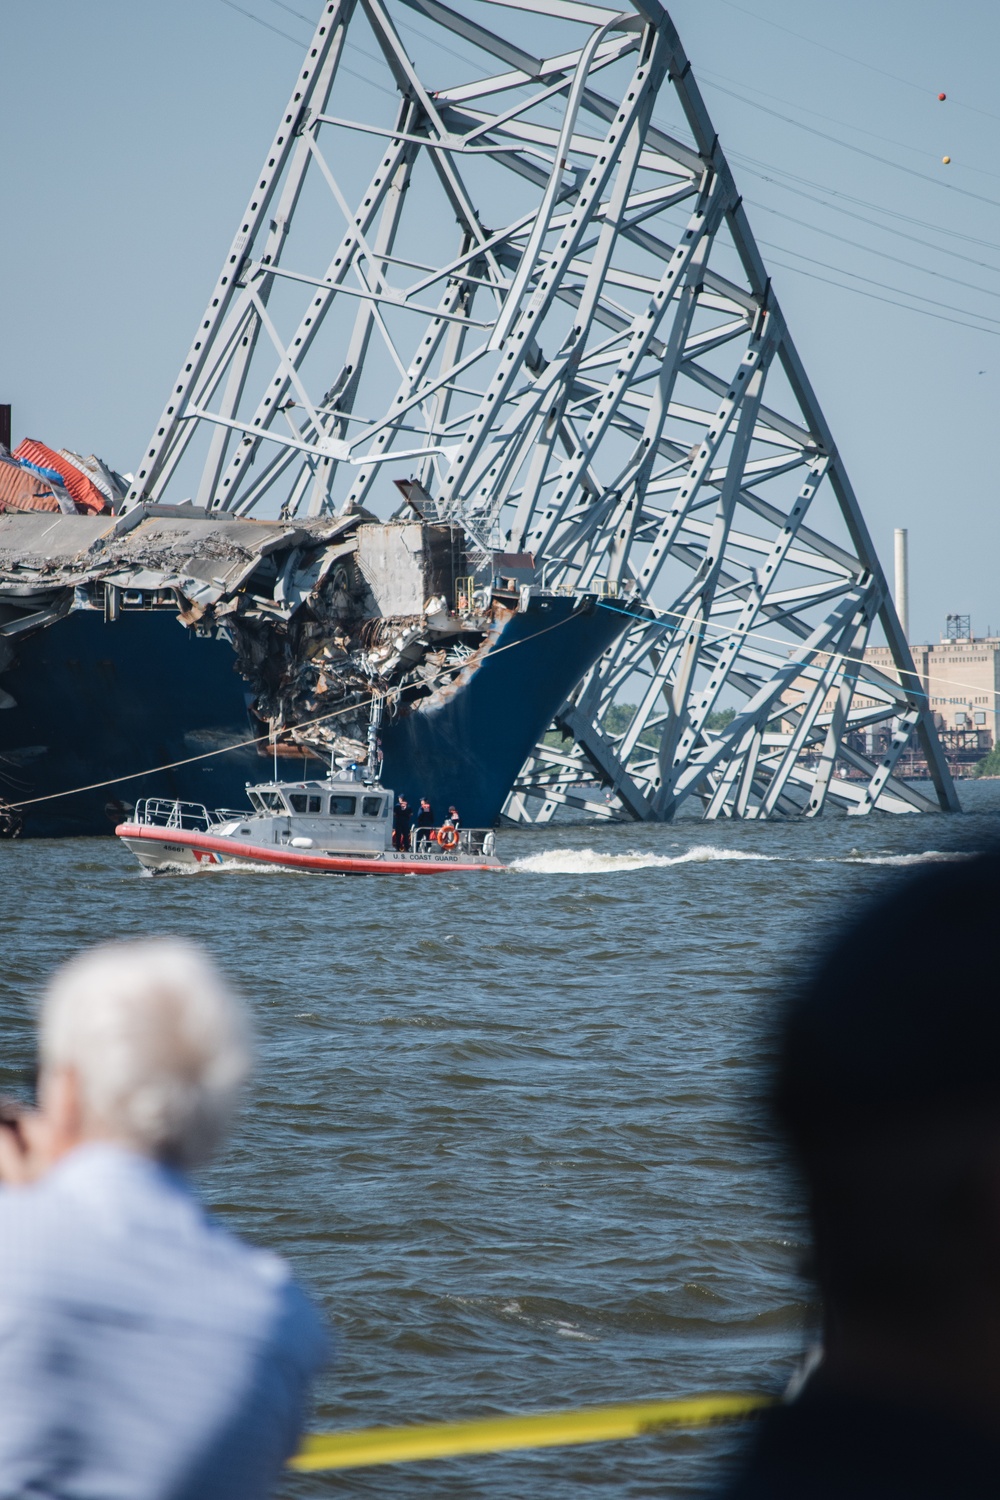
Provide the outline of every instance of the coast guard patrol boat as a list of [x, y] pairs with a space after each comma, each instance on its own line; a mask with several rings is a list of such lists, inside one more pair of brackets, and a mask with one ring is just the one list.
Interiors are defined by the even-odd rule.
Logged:
[[246, 786], [250, 810], [210, 810], [201, 804], [158, 798], [140, 800], [129, 820], [118, 825], [115, 832], [149, 871], [186, 871], [236, 865], [276, 866], [293, 870], [348, 875], [406, 875], [505, 869], [495, 854], [493, 830], [456, 828], [448, 822], [439, 829], [413, 829], [409, 851], [392, 847], [393, 792], [378, 783], [363, 780], [359, 769], [347, 768], [323, 779], [295, 782], [274, 781]]

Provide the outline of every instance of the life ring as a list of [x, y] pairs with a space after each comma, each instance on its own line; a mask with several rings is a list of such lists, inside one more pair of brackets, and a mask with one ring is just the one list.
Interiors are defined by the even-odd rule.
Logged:
[[445, 824], [437, 831], [437, 840], [440, 847], [447, 850], [453, 848], [457, 845], [459, 838], [458, 830], [452, 824]]

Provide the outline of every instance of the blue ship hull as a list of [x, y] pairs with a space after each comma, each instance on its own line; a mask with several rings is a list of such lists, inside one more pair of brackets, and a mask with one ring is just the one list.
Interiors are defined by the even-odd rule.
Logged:
[[[140, 796], [171, 796], [219, 807], [244, 807], [244, 785], [271, 773], [267, 745], [230, 749], [206, 759], [191, 759], [261, 734], [261, 725], [249, 715], [249, 687], [236, 672], [234, 652], [226, 640], [199, 636], [180, 626], [172, 609], [129, 611], [110, 624], [98, 610], [77, 610], [18, 644], [16, 661], [3, 673], [2, 686], [16, 703], [0, 713], [0, 798], [23, 806], [23, 837], [59, 837], [107, 833]], [[466, 826], [493, 826], [523, 762], [569, 692], [624, 627], [623, 615], [566, 597], [532, 598], [528, 609], [510, 616], [489, 652], [451, 688], [382, 726], [383, 783], [414, 798], [428, 796], [437, 815], [454, 802]], [[316, 767], [297, 756], [278, 761], [279, 776], [297, 780]]]

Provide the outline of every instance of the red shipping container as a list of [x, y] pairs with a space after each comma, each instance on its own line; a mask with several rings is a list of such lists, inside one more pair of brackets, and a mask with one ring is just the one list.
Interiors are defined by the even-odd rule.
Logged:
[[0, 461], [0, 506], [15, 510], [29, 510], [60, 511], [59, 501], [52, 490], [40, 477], [8, 461]]
[[60, 454], [37, 440], [24, 438], [14, 452], [14, 456], [56, 471], [63, 476], [65, 488], [80, 511], [87, 513], [99, 513], [109, 508], [105, 498], [88, 477]]

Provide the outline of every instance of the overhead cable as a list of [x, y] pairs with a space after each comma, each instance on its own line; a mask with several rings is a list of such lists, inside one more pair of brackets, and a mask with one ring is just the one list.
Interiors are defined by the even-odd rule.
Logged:
[[[947, 237], [955, 238], [996, 251], [998, 247], [996, 238], [984, 239], [955, 229], [947, 228], [884, 206], [804, 177], [734, 150], [727, 153], [730, 158], [747, 166], [753, 173], [790, 191], [797, 190], [788, 186], [789, 182], [804, 185], [834, 197], [839, 197], [858, 205], [933, 231]], [[780, 182], [779, 178], [787, 178], [788, 182]]]
[[[953, 325], [995, 336], [1000, 335], [1000, 329], [985, 327], [977, 323], [965, 321], [923, 308], [914, 307], [907, 303], [866, 290], [860, 287], [852, 287], [800, 267], [776, 260], [771, 256], [769, 263], [782, 269], [790, 270], [811, 279], [887, 305], [898, 307], [920, 316], [927, 317]], [[795, 254], [792, 250], [782, 253]], [[839, 271], [838, 267], [829, 268]]]
[[[721, 0], [729, 8], [739, 11], [757, 21], [794, 37], [810, 45], [903, 85], [927, 97], [931, 91], [925, 86], [827, 44], [759, 14], [734, 0]], [[1000, 120], [1000, 115], [952, 97], [950, 101], [954, 107], [963, 108], [995, 120]]]
[[756, 208], [802, 228], [824, 235], [865, 253], [875, 255], [924, 274], [948, 281], [959, 286], [990, 297], [1000, 298], [1000, 288], [987, 288], [916, 263], [869, 245], [863, 244], [854, 239], [800, 219], [763, 204], [754, 204]]
[[313, 30], [317, 24], [314, 17], [310, 17], [296, 10], [285, 2], [285, 0], [270, 0], [270, 2], [287, 13], [306, 23]]
[[847, 269], [841, 266], [825, 262], [799, 251], [758, 238], [757, 243], [780, 253], [793, 255], [809, 263], [864, 282], [882, 289], [890, 291], [972, 318], [979, 318], [987, 323], [996, 323], [1000, 329], [1000, 319], [993, 318], [986, 314], [951, 304], [942, 303], [938, 299], [925, 296]]
[[948, 191], [961, 195], [1000, 209], [1000, 201], [944, 180], [940, 177], [921, 171], [898, 162], [888, 162], [884, 156], [833, 135], [768, 107], [747, 99], [720, 85], [714, 85], [721, 92], [730, 95], [773, 117], [822, 139], [895, 170], [925, 181]]
[[[761, 94], [773, 103], [782, 103], [791, 108], [851, 131], [865, 135], [926, 159], [928, 154], [927, 150], [868, 129], [864, 127], [775, 95], [771, 91], [758, 89], [740, 80], [699, 67], [699, 79], [706, 78], [712, 81], [712, 85], [755, 108], [772, 112], [765, 106], [732, 89], [727, 90], [713, 80], [720, 80], [724, 82]], [[963, 169], [1000, 180], [1000, 173], [963, 163]]]
[[[301, 52], [309, 43], [296, 38], [240, 5], [233, 0], [220, 0], [224, 5], [295, 45]], [[371, 88], [394, 99], [397, 95], [391, 90], [364, 75], [342, 60], [339, 64], [339, 69]], [[286, 5], [280, 7], [302, 20], [307, 19]], [[363, 51], [355, 46], [354, 50]], [[279, 0], [272, 0], [273, 4]]]
[[[787, 189], [810, 202], [875, 228], [880, 231], [917, 244], [936, 252], [1000, 275], [1000, 268], [951, 248], [939, 245], [891, 225], [887, 225], [849, 208], [801, 190]], [[751, 206], [776, 214], [780, 212], [766, 204], [744, 197], [744, 202]], [[776, 182], [775, 186], [782, 187], [786, 185]]]
[[305, 44], [296, 38], [238, 4], [233, 0], [220, 0], [224, 5], [281, 37], [291, 42], [301, 49]]

